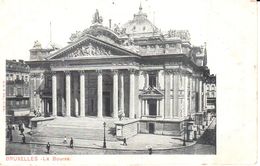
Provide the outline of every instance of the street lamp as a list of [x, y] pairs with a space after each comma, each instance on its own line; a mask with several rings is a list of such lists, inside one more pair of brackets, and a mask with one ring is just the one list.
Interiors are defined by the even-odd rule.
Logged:
[[[183, 146], [186, 146], [185, 133], [185, 128], [187, 130], [187, 123], [185, 118], [184, 123], [184, 131], [183, 142]], [[185, 125], [185, 123], [186, 123], [186, 124]], [[187, 132], [188, 131], [186, 131], [186, 132]]]
[[104, 137], [103, 144], [103, 148], [106, 148], [106, 142], [105, 131], [106, 123], [105, 122], [103, 123], [104, 129]]

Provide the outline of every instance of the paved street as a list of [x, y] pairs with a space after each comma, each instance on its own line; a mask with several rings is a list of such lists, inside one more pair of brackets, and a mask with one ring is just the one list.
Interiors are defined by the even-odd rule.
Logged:
[[[52, 146], [50, 152], [50, 154], [56, 154], [60, 155], [61, 154], [148, 154], [148, 151], [143, 150], [141, 151], [137, 151], [131, 150], [133, 151], [121, 150], [106, 150], [100, 149], [80, 148], [76, 148], [72, 149], [68, 147], [60, 146]], [[215, 154], [216, 152], [216, 147], [213, 145], [199, 144], [195, 144], [195, 145], [188, 147], [169, 150], [159, 150], [153, 151], [153, 154]], [[12, 144], [7, 143], [7, 149], [6, 153], [7, 155], [12, 154], [14, 155], [19, 154], [27, 155], [32, 154], [38, 154], [38, 155], [42, 154], [46, 155], [46, 146], [44, 145], [29, 144], [25, 144], [11, 143]]]
[[[151, 135], [145, 134], [140, 134], [128, 140], [128, 146], [123, 146], [121, 141], [116, 141], [118, 142], [113, 141], [107, 142], [107, 147], [111, 149], [102, 150], [102, 141], [95, 141], [95, 145], [90, 145], [94, 141], [88, 140], [90, 146], [85, 145], [77, 146], [72, 149], [68, 146], [60, 143], [52, 144], [50, 154], [148, 154], [147, 146], [154, 146], [153, 154], [216, 154], [216, 132], [215, 128], [216, 124], [215, 119], [214, 119], [208, 128], [200, 138], [196, 144], [188, 143], [186, 147], [182, 146], [182, 139], [174, 139], [170, 136]], [[14, 140], [18, 143], [6, 143], [6, 155], [13, 154], [28, 154], [46, 154], [46, 144], [29, 143], [31, 144], [21, 144], [19, 138], [19, 133], [14, 134]], [[56, 142], [54, 138], [49, 141], [52, 142]], [[27, 137], [27, 141], [31, 141], [29, 137]], [[41, 138], [43, 142], [48, 141]], [[141, 146], [136, 149], [136, 145]], [[60, 142], [63, 140], [59, 140]], [[160, 147], [161, 149], [157, 148]], [[168, 149], [173, 148], [175, 149]]]

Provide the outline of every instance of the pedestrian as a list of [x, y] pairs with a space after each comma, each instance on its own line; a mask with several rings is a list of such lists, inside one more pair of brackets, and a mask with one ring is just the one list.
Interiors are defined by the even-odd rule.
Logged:
[[153, 154], [152, 153], [152, 148], [148, 148], [149, 155]]
[[71, 136], [70, 144], [70, 148], [73, 148], [73, 138]]
[[13, 140], [12, 131], [12, 129], [9, 134], [10, 134], [9, 138], [10, 142]]
[[67, 140], [65, 135], [63, 143], [66, 144], [67, 144]]
[[24, 134], [23, 133], [22, 139], [22, 143], [25, 144], [26, 143], [25, 140], [26, 139]]
[[125, 137], [123, 140], [123, 145], [126, 146], [127, 146], [126, 139]]
[[47, 152], [49, 155], [50, 147], [50, 143], [48, 142], [46, 146]]

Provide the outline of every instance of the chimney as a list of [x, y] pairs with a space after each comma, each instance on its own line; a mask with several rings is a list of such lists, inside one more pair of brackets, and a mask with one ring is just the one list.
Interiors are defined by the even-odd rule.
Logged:
[[111, 29], [112, 20], [110, 18], [109, 21], [109, 29]]

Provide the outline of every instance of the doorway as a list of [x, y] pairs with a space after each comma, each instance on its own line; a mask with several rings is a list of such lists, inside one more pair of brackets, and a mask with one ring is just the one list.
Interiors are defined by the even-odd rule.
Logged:
[[155, 126], [155, 124], [153, 123], [148, 123], [149, 133], [150, 134], [154, 134]]
[[153, 99], [149, 99], [151, 100], [148, 100], [149, 108], [149, 115], [155, 115], [153, 116], [157, 115], [156, 111], [157, 113], [156, 109], [157, 111], [157, 100]]
[[111, 116], [111, 101], [110, 98], [111, 100], [110, 96], [110, 92], [103, 92], [103, 116]]

